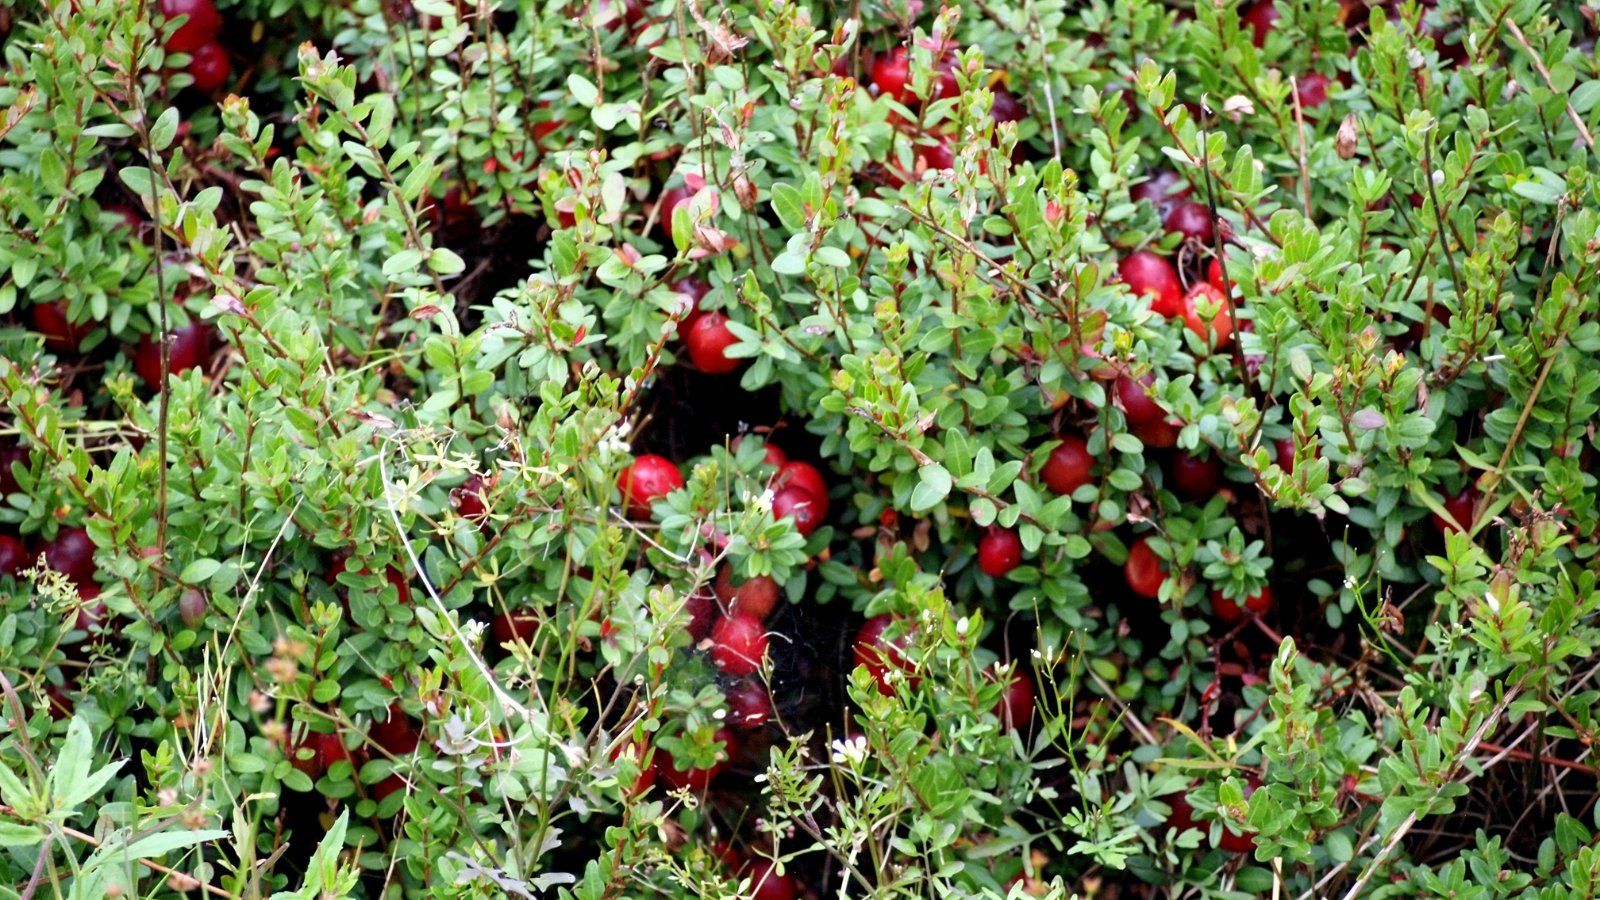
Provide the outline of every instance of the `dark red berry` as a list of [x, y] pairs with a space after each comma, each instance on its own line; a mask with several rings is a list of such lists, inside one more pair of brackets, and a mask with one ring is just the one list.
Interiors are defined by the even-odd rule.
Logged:
[[193, 79], [193, 87], [203, 93], [212, 94], [222, 89], [228, 82], [231, 72], [231, 63], [226, 49], [217, 41], [209, 41], [192, 51], [191, 60], [186, 70]]
[[651, 514], [651, 503], [684, 486], [683, 476], [671, 461], [656, 455], [646, 454], [636, 458], [634, 462], [619, 475], [618, 486], [630, 516], [637, 519], [648, 519]]
[[1171, 459], [1172, 489], [1180, 498], [1193, 501], [1204, 501], [1216, 495], [1223, 469], [1214, 455], [1195, 456], [1181, 450]]
[[1049, 489], [1058, 494], [1072, 494], [1080, 487], [1090, 482], [1094, 462], [1083, 439], [1074, 435], [1062, 435], [1041, 470], [1041, 478]]
[[712, 661], [720, 670], [734, 676], [746, 676], [758, 671], [767, 652], [768, 640], [765, 627], [760, 618], [750, 615], [737, 613], [719, 620], [713, 627], [711, 637], [713, 644], [711, 651]]
[[47, 542], [42, 549], [46, 567], [64, 575], [75, 584], [82, 587], [94, 584], [95, 564], [94, 560], [95, 546], [84, 528], [61, 528], [54, 540]]
[[773, 499], [772, 510], [775, 518], [781, 520], [786, 518], [793, 520], [796, 530], [803, 536], [810, 536], [822, 522], [819, 512], [820, 505], [812, 493], [800, 487], [791, 486], [778, 490]]
[[1124, 569], [1126, 582], [1135, 593], [1141, 596], [1153, 599], [1159, 597], [1160, 589], [1166, 578], [1166, 564], [1151, 547], [1148, 538], [1141, 537], [1130, 547]]
[[[168, 351], [168, 375], [178, 375], [188, 370], [203, 365], [210, 356], [213, 331], [210, 325], [197, 321], [173, 330]], [[161, 364], [161, 346], [147, 335], [142, 337], [136, 349], [134, 361], [135, 370], [147, 385], [155, 386], [160, 382]]]
[[1022, 561], [1023, 546], [1020, 538], [1014, 530], [997, 527], [991, 527], [979, 542], [977, 557], [979, 568], [986, 574], [994, 578], [1002, 578], [1018, 566]]
[[1181, 233], [1184, 237], [1209, 246], [1214, 238], [1214, 221], [1209, 209], [1205, 204], [1193, 201], [1182, 201], [1175, 204], [1164, 220], [1164, 226], [1167, 231]]
[[1176, 269], [1164, 258], [1148, 250], [1139, 250], [1123, 258], [1118, 267], [1119, 274], [1122, 280], [1136, 296], [1151, 296], [1152, 310], [1168, 319], [1181, 313], [1183, 291]]
[[213, 40], [222, 29], [223, 21], [212, 0], [161, 0], [159, 7], [163, 18], [169, 21], [181, 16], [187, 16], [186, 21], [176, 29], [165, 45], [167, 51], [171, 53], [192, 53], [201, 46]]
[[728, 327], [728, 317], [719, 312], [708, 312], [699, 316], [689, 330], [684, 343], [691, 363], [702, 372], [715, 375], [733, 372], [741, 366], [741, 359], [726, 356], [726, 350], [740, 341]]
[[1148, 390], [1155, 382], [1155, 373], [1148, 373], [1137, 381], [1125, 375], [1118, 376], [1116, 384], [1117, 397], [1120, 402], [1129, 426], [1136, 427], [1161, 421], [1167, 414], [1150, 395]]

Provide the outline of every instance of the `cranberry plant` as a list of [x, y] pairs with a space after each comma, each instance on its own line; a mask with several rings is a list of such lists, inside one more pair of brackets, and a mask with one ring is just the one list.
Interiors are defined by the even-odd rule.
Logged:
[[1107, 890], [1192, 896], [1572, 896], [1595, 881], [1596, 510], [1593, 474], [1600, 302], [1600, 81], [1593, 7], [1528, 0], [874, 3], [419, 0], [58, 1], [0, 17], [0, 347], [0, 868], [20, 895], [298, 897], [1063, 897]]

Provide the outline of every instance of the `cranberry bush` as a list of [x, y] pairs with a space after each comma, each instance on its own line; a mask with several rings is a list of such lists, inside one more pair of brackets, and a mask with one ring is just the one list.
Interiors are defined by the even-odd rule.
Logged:
[[1188, 0], [821, 3], [473, 0], [60, 0], [0, 14], [0, 409], [0, 870], [20, 896], [441, 897], [1062, 897], [1106, 891], [1194, 896], [1574, 896], [1600, 878], [1595, 797], [1596, 423], [1600, 341], [1600, 76], [1593, 5], [1526, 0]]

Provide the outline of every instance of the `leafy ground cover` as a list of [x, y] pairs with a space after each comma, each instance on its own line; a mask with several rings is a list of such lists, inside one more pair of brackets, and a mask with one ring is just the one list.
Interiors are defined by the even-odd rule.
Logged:
[[0, 896], [14, 897], [553, 897], [558, 898], [1585, 897], [1600, 879], [1596, 769], [1596, 353], [1600, 351], [1600, 69], [1593, 2], [1305, 0], [702, 2], [695, 0], [59, 0], [0, 8]]

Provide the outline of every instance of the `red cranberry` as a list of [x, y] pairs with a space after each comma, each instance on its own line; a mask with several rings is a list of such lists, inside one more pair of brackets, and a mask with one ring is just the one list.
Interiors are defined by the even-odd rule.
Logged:
[[1049, 457], [1041, 471], [1041, 477], [1049, 489], [1058, 494], [1070, 494], [1091, 481], [1091, 473], [1094, 462], [1083, 439], [1074, 435], [1062, 435], [1056, 447], [1051, 450]]
[[220, 90], [226, 85], [231, 74], [231, 63], [226, 49], [217, 41], [209, 41], [192, 51], [191, 60], [186, 70], [193, 79], [193, 87], [203, 93], [212, 94]]
[[223, 21], [212, 0], [160, 0], [160, 12], [164, 19], [171, 20], [181, 16], [187, 16], [187, 20], [179, 26], [164, 46], [169, 53], [192, 53], [203, 45], [213, 40], [223, 27]]
[[778, 490], [773, 499], [772, 510], [775, 518], [781, 520], [787, 518], [794, 522], [796, 530], [803, 536], [809, 537], [821, 523], [821, 518], [818, 513], [819, 505], [814, 496], [808, 491], [802, 488], [792, 486]]
[[[210, 356], [213, 331], [208, 324], [198, 321], [172, 330], [168, 353], [168, 375], [177, 375], [204, 364]], [[161, 347], [147, 335], [142, 337], [136, 349], [134, 364], [135, 370], [146, 384], [153, 386], [159, 384], [161, 369]]]
[[1152, 310], [1168, 319], [1181, 313], [1183, 292], [1176, 269], [1164, 258], [1148, 250], [1140, 250], [1128, 255], [1119, 263], [1118, 270], [1122, 280], [1136, 296], [1149, 295], [1152, 299]]
[[991, 526], [980, 541], [977, 556], [979, 569], [992, 578], [1002, 578], [1018, 566], [1022, 561], [1023, 546], [1019, 536], [1013, 530]]
[[1118, 376], [1116, 383], [1117, 398], [1120, 402], [1129, 426], [1136, 427], [1161, 421], [1167, 414], [1150, 395], [1148, 389], [1155, 381], [1155, 373], [1148, 373], [1137, 381], [1125, 375]]
[[1218, 460], [1213, 456], [1198, 457], [1181, 451], [1174, 455], [1171, 462], [1173, 490], [1181, 498], [1193, 501], [1204, 501], [1215, 495], [1221, 478], [1222, 468]]
[[1184, 237], [1209, 246], [1214, 238], [1214, 221], [1209, 209], [1205, 204], [1193, 201], [1183, 201], [1176, 204], [1164, 219], [1164, 226], [1167, 231], [1181, 233]]

